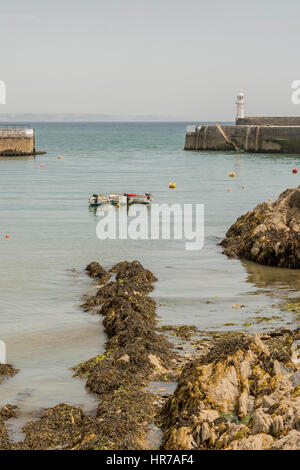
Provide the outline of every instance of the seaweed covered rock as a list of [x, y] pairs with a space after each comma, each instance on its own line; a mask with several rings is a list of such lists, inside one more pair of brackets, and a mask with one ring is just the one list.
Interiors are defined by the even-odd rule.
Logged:
[[17, 406], [13, 406], [8, 404], [6, 405], [0, 409], [0, 450], [10, 450], [12, 445], [10, 441], [8, 432], [5, 421], [13, 417], [17, 416], [17, 412], [18, 410]]
[[129, 262], [125, 261], [115, 265], [110, 271], [116, 274], [115, 280], [101, 287], [93, 297], [87, 300], [83, 307], [87, 310], [91, 310], [103, 316], [103, 322], [108, 338], [105, 353], [77, 366], [76, 371], [78, 375], [87, 377], [87, 388], [98, 395], [101, 399], [97, 412], [97, 417], [100, 421], [98, 432], [106, 435], [110, 443], [108, 448], [115, 449], [137, 449], [142, 447], [141, 443], [150, 423], [154, 421], [155, 409], [152, 395], [144, 388], [151, 380], [159, 379], [173, 373], [177, 364], [175, 355], [170, 344], [163, 335], [156, 333], [156, 308], [155, 301], [146, 295], [153, 290], [153, 284], [157, 279], [150, 271], [145, 269], [138, 261]]
[[9, 438], [8, 431], [5, 423], [4, 420], [0, 419], [0, 450], [10, 450], [11, 446], [11, 444]]
[[[7, 404], [0, 409], [0, 450], [8, 450], [11, 448], [11, 444], [8, 432], [5, 421], [10, 418], [16, 416], [17, 407]], [[0, 384], [4, 380], [15, 375], [19, 371], [9, 364], [4, 364], [0, 363]]]
[[99, 423], [95, 418], [87, 416], [78, 408], [64, 404], [60, 404], [45, 411], [42, 417], [38, 420], [30, 422], [23, 426], [22, 430], [25, 435], [24, 441], [13, 444], [11, 449], [18, 450], [47, 450], [54, 449], [58, 450], [91, 449], [97, 449], [101, 450], [106, 448], [106, 441], [104, 436], [98, 430]]
[[4, 364], [0, 363], [0, 383], [5, 379], [13, 376], [18, 373], [18, 369], [14, 368], [12, 365], [8, 364]]
[[251, 260], [265, 265], [300, 269], [300, 185], [298, 188], [285, 190], [274, 203], [265, 202], [258, 205], [252, 210], [241, 216], [237, 220], [229, 229], [226, 234], [226, 238], [220, 243], [224, 248], [224, 253], [229, 256]]
[[0, 419], [5, 421], [6, 420], [13, 417], [16, 417], [18, 413], [18, 408], [16, 405], [12, 405], [8, 404], [1, 408], [0, 410]]
[[107, 271], [97, 262], [91, 262], [86, 268], [86, 270], [91, 277], [98, 281], [99, 284], [102, 284], [109, 280], [111, 276], [111, 274]]
[[111, 268], [110, 272], [116, 273], [116, 280], [119, 282], [129, 281], [134, 289], [147, 294], [153, 290], [153, 283], [157, 281], [157, 279], [150, 270], [144, 268], [139, 261], [136, 260], [131, 262], [126, 261], [118, 263]]
[[[146, 448], [145, 437], [149, 429], [149, 425], [154, 422], [156, 412], [155, 395], [145, 388], [152, 379], [165, 380], [177, 370], [178, 365], [171, 346], [163, 335], [156, 333], [155, 301], [146, 295], [153, 289], [153, 283], [157, 278], [137, 261], [119, 263], [110, 270], [116, 274], [116, 281], [106, 283], [111, 274], [104, 270], [98, 263], [94, 262], [88, 265], [87, 272], [102, 284], [97, 293], [84, 304], [85, 309], [95, 311], [103, 316], [103, 321], [108, 337], [105, 352], [76, 367], [76, 375], [87, 378], [87, 388], [99, 396], [99, 405], [95, 416], [88, 416], [80, 409], [63, 403], [47, 410], [40, 419], [27, 423], [22, 429], [26, 439], [17, 443], [10, 443], [4, 421], [15, 412], [9, 405], [0, 412], [0, 448], [35, 450], [57, 449], [96, 450], [121, 450]], [[14, 372], [7, 367], [6, 373]]]
[[[299, 330], [293, 331], [282, 329], [264, 336], [257, 334], [251, 337], [244, 334], [218, 340], [204, 356], [190, 363], [183, 372], [173, 396], [167, 402], [162, 411], [162, 426], [164, 433], [162, 449], [243, 449], [294, 448], [300, 437], [300, 385], [295, 387], [290, 379], [297, 369], [293, 361], [293, 341], [299, 334]], [[286, 434], [293, 432], [293, 444], [289, 447], [288, 441], [282, 440]]]

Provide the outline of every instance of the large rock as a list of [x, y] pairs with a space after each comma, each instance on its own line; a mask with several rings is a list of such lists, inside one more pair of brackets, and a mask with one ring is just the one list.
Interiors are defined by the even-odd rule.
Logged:
[[226, 238], [220, 243], [224, 248], [224, 253], [229, 256], [251, 260], [266, 265], [291, 268], [296, 269], [300, 268], [300, 186], [295, 189], [288, 189], [283, 192], [276, 201], [272, 203], [266, 202], [257, 205], [254, 209], [239, 217], [226, 233]]
[[[264, 336], [257, 334], [253, 336], [228, 334], [214, 343], [206, 354], [190, 363], [183, 371], [174, 394], [166, 403], [162, 411], [163, 437], [162, 449], [214, 449], [255, 450], [273, 448], [300, 449], [300, 385], [294, 385], [291, 379], [295, 374], [296, 368], [292, 361], [293, 341], [298, 337], [299, 329], [292, 331], [281, 329]], [[292, 437], [290, 441], [284, 438], [288, 434]]]

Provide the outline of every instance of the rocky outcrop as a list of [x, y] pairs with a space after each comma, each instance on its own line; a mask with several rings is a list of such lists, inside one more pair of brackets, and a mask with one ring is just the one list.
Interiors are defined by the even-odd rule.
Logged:
[[98, 395], [101, 399], [97, 412], [97, 417], [101, 422], [94, 444], [98, 448], [103, 448], [99, 443], [99, 435], [107, 448], [126, 449], [140, 448], [139, 442], [155, 414], [152, 396], [145, 390], [145, 386], [152, 380], [172, 372], [176, 364], [175, 356], [169, 343], [164, 337], [156, 332], [156, 305], [154, 300], [146, 295], [153, 290], [153, 284], [156, 280], [154, 275], [137, 261], [117, 263], [110, 271], [115, 274], [115, 281], [110, 282], [99, 289], [95, 296], [88, 300], [84, 306], [87, 310], [92, 309], [104, 317], [103, 323], [108, 336], [108, 341], [106, 347], [106, 353], [77, 367], [77, 374], [87, 376], [87, 388]]
[[259, 204], [255, 208], [239, 218], [229, 229], [226, 234], [226, 238], [221, 243], [225, 254], [232, 257], [236, 257], [254, 261], [261, 264], [272, 266], [284, 267], [296, 269], [300, 269], [300, 186], [295, 189], [288, 189], [281, 194], [277, 200], [272, 203], [266, 202]]
[[86, 268], [87, 273], [94, 279], [98, 281], [99, 284], [104, 284], [111, 276], [111, 274], [107, 271], [97, 262], [91, 262]]
[[12, 365], [8, 364], [4, 364], [0, 363], [0, 383], [5, 379], [6, 379], [13, 376], [18, 373], [18, 369], [14, 368]]
[[[163, 335], [156, 332], [156, 303], [147, 294], [153, 290], [153, 284], [156, 279], [154, 275], [137, 261], [129, 262], [125, 261], [117, 264], [108, 272], [98, 263], [94, 262], [88, 265], [87, 271], [101, 286], [93, 297], [86, 301], [83, 307], [103, 316], [103, 322], [108, 338], [105, 352], [76, 367], [76, 375], [87, 379], [86, 387], [100, 398], [95, 417], [88, 416], [80, 409], [63, 403], [45, 411], [40, 419], [26, 424], [22, 429], [25, 435], [25, 441], [11, 444], [11, 448], [16, 449], [43, 450], [47, 449], [116, 450], [138, 449], [146, 447], [145, 438], [149, 429], [149, 425], [154, 422], [157, 408], [157, 397], [145, 388], [153, 380], [168, 381], [168, 376], [172, 377], [178, 366], [176, 356], [170, 344]], [[9, 445], [5, 427], [3, 433], [3, 447]], [[107, 282], [113, 272], [115, 276], [115, 281]]]
[[[216, 342], [208, 353], [191, 363], [183, 372], [173, 397], [168, 400], [162, 412], [162, 425], [164, 432], [162, 449], [231, 449], [238, 450], [277, 449], [300, 448], [300, 385], [295, 386], [290, 378], [295, 374], [296, 366], [293, 362], [293, 340], [299, 337], [300, 329], [293, 332], [282, 329], [264, 336], [257, 334], [251, 337], [239, 334], [236, 338], [222, 339]], [[291, 440], [286, 439], [287, 434], [291, 436]]]
[[[10, 418], [14, 416], [16, 411], [16, 407], [8, 404], [0, 409], [0, 450], [10, 450], [11, 445], [8, 432], [5, 421]], [[11, 364], [6, 364], [0, 363], [0, 384], [4, 381], [18, 373], [18, 369], [14, 368]], [[1, 391], [0, 394], [1, 397]]]

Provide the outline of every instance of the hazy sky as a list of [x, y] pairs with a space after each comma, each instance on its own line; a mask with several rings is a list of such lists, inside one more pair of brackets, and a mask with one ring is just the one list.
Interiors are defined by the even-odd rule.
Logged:
[[300, 0], [253, 0], [249, 1], [221, 0], [45, 0], [0, 0], [0, 30], [1, 52], [0, 79], [7, 83], [7, 105], [0, 105], [0, 113], [57, 113], [61, 112], [139, 115], [166, 115], [188, 120], [233, 120], [235, 116], [235, 95], [240, 87], [244, 90], [247, 102], [246, 115], [300, 115], [300, 107], [291, 103], [291, 82], [300, 78], [299, 39]]

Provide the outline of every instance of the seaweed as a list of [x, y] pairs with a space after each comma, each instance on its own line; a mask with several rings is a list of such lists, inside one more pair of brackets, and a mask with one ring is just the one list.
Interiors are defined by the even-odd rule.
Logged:
[[172, 350], [172, 346], [163, 335], [157, 332], [156, 307], [155, 301], [146, 295], [153, 290], [153, 283], [158, 279], [137, 261], [130, 262], [124, 261], [113, 266], [109, 273], [116, 273], [115, 281], [106, 282], [109, 278], [106, 271], [96, 262], [90, 263], [86, 269], [87, 273], [102, 285], [95, 294], [82, 305], [87, 312], [91, 310], [103, 316], [103, 322], [108, 339], [105, 352], [75, 367], [75, 375], [86, 378], [86, 386], [89, 391], [95, 393], [99, 398], [99, 404], [96, 411], [96, 416], [86, 416], [81, 409], [64, 404], [60, 404], [46, 411], [40, 419], [24, 425], [25, 441], [14, 444], [14, 448], [25, 449], [83, 449], [114, 450], [139, 449], [147, 447], [146, 437], [150, 424], [154, 422], [156, 413], [156, 396], [145, 388], [151, 381], [162, 377], [166, 380], [172, 380], [178, 367], [177, 356]]

